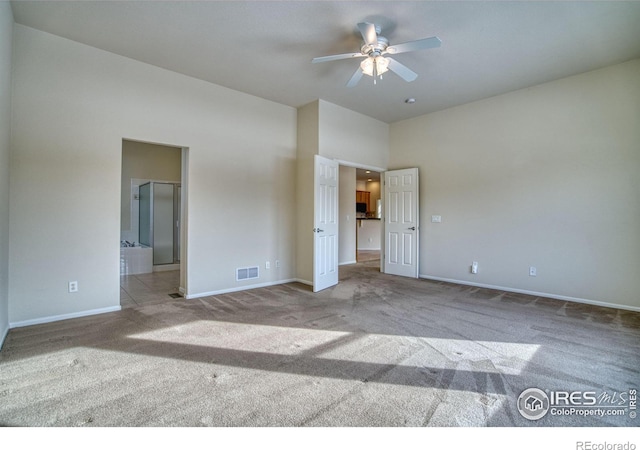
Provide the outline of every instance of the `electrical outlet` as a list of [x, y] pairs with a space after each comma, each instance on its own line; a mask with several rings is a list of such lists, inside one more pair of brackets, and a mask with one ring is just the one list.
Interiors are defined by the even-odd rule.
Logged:
[[265, 269], [270, 269], [270, 262], [268, 261], [266, 261], [265, 265]]
[[474, 261], [471, 266], [471, 273], [473, 274], [477, 274], [478, 270], [478, 262]]
[[529, 269], [529, 276], [535, 277], [536, 275], [537, 277], [537, 271], [536, 267], [531, 266]]
[[68, 284], [68, 291], [69, 293], [73, 293], [78, 292], [78, 282], [76, 281], [70, 281]]
[[278, 260], [276, 260], [275, 263], [276, 268], [280, 268], [280, 261]]

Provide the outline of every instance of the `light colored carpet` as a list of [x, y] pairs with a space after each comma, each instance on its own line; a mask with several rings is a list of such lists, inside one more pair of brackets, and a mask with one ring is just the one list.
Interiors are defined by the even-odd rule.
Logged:
[[127, 308], [119, 312], [11, 330], [0, 355], [0, 424], [11, 426], [504, 426], [637, 426], [640, 422], [629, 417], [561, 417], [548, 415], [536, 422], [522, 418], [515, 407], [519, 394], [527, 388], [621, 392], [640, 385], [640, 314], [636, 313], [465, 286], [380, 275], [377, 261], [342, 267], [340, 285], [314, 295], [307, 286], [295, 283], [192, 300], [174, 299]]

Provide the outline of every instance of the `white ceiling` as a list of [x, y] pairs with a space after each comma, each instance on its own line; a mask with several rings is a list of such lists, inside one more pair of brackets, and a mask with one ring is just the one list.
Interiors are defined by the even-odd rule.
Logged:
[[[445, 1], [206, 1], [202, 2], [172, 1], [53, 1], [37, 2], [22, 0], [11, 2], [16, 22], [131, 58], [294, 107], [298, 107], [319, 98], [389, 123], [640, 57], [640, 1], [569, 2], [565, 1], [471, 2]], [[363, 20], [382, 25], [382, 34], [395, 44], [436, 35], [443, 41], [440, 48], [396, 55], [396, 59], [419, 74], [417, 81], [407, 83], [394, 74], [387, 75], [375, 86], [366, 75], [354, 89], [345, 87], [360, 59], [311, 64], [312, 57], [360, 51], [361, 38], [355, 25]], [[414, 96], [416, 103], [408, 106], [403, 100]]]
[[356, 180], [358, 181], [362, 181], [366, 182], [370, 180], [375, 181], [380, 181], [380, 172], [368, 170], [366, 169], [356, 168]]

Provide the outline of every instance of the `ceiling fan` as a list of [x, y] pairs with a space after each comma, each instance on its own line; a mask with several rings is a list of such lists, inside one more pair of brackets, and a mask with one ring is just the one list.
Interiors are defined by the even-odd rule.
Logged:
[[408, 82], [414, 81], [418, 75], [410, 69], [396, 60], [386, 55], [390, 55], [431, 48], [438, 48], [441, 44], [441, 40], [436, 36], [407, 42], [390, 46], [388, 39], [380, 35], [381, 28], [375, 24], [363, 22], [356, 25], [365, 41], [359, 53], [351, 53], [317, 57], [313, 59], [311, 63], [317, 63], [351, 58], [366, 57], [348, 82], [346, 87], [355, 87], [364, 74], [373, 77], [374, 85], [378, 77], [390, 70]]

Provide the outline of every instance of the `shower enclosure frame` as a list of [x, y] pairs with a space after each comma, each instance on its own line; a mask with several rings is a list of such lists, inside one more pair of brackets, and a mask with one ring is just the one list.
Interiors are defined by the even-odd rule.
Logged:
[[[143, 245], [153, 248], [153, 266], [180, 264], [181, 200], [181, 183], [150, 181], [139, 186], [139, 242]], [[167, 197], [170, 197], [170, 206]], [[169, 209], [172, 213], [169, 218]], [[169, 258], [169, 250], [171, 250], [171, 255]], [[159, 221], [159, 227], [155, 223]]]

